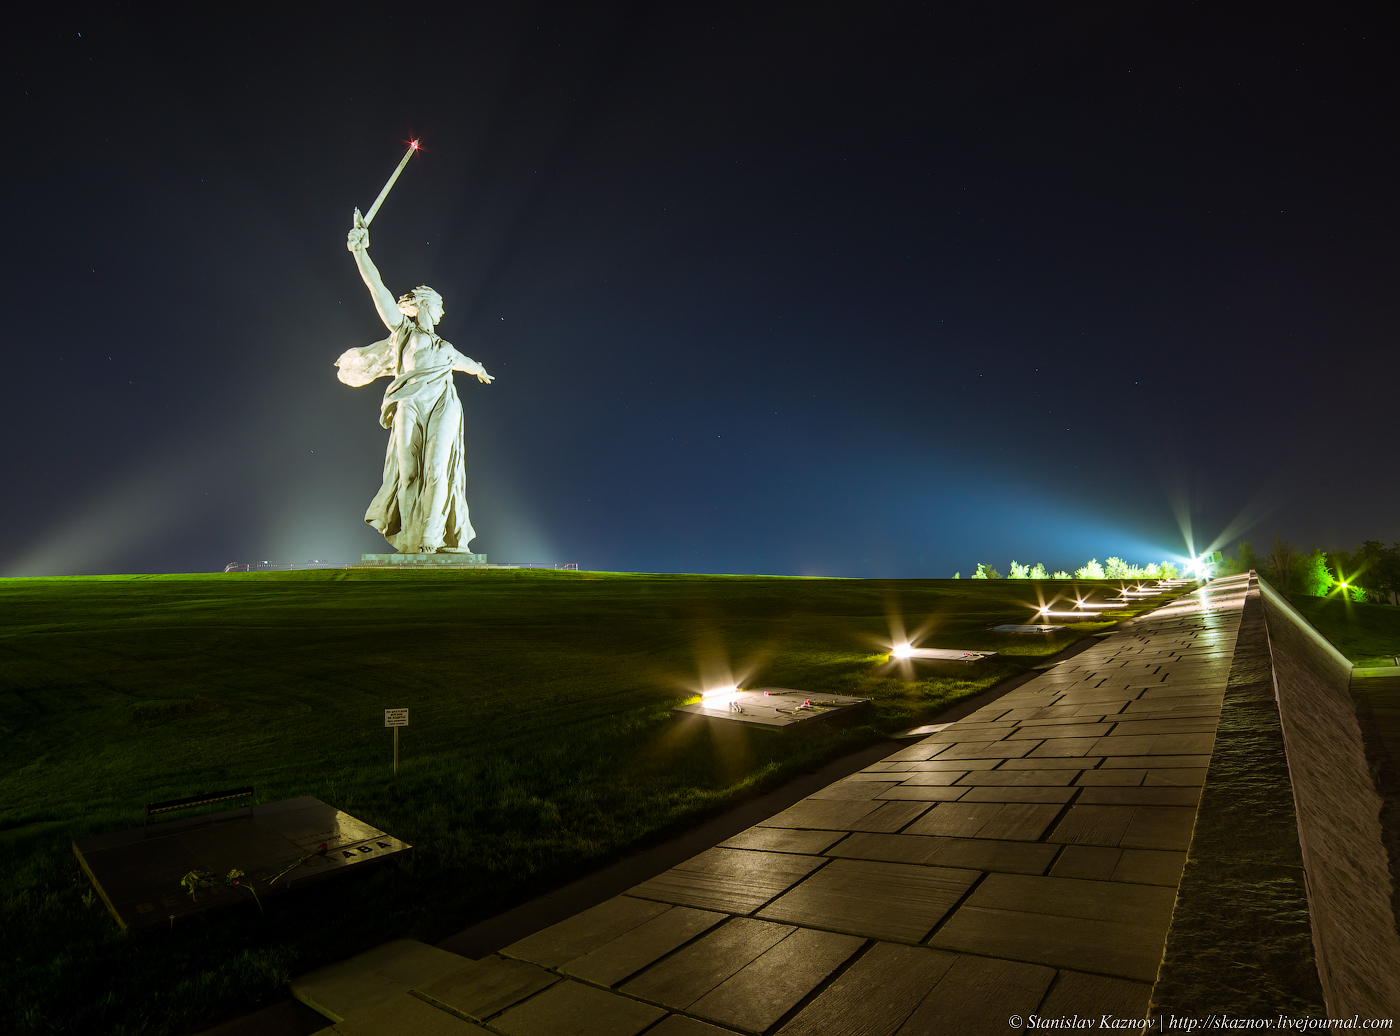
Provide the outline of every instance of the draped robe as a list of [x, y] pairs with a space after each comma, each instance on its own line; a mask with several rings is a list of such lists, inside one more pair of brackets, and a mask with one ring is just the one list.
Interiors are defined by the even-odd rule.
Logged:
[[430, 331], [431, 346], [416, 350], [413, 370], [402, 370], [402, 356], [412, 332], [422, 330], [407, 316], [386, 339], [369, 346], [347, 350], [336, 362], [340, 382], [359, 388], [381, 377], [392, 377], [381, 406], [380, 425], [391, 432], [386, 451], [381, 488], [369, 506], [364, 518], [400, 553], [466, 552], [474, 535], [466, 502], [462, 410], [453, 380], [454, 369], [474, 374], [485, 372], [481, 366]]

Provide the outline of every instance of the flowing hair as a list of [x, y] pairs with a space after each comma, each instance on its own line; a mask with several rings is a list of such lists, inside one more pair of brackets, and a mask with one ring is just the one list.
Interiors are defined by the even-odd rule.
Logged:
[[430, 287], [421, 285], [400, 297], [399, 302], [411, 302], [417, 305], [420, 317], [415, 317], [415, 323], [424, 330], [428, 329], [420, 319], [435, 301], [440, 309], [443, 305], [443, 300], [440, 294]]

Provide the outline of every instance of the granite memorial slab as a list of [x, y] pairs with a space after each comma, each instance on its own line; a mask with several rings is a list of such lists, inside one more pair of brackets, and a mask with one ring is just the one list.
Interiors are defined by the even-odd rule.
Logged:
[[[74, 840], [72, 851], [116, 921], [124, 929], [171, 923], [180, 918], [282, 892], [345, 873], [410, 851], [412, 846], [312, 796], [234, 809]], [[205, 872], [209, 885], [188, 891], [181, 881], [192, 872]], [[232, 871], [242, 871], [235, 884], [225, 884]]]
[[701, 701], [674, 707], [672, 711], [679, 714], [700, 716], [706, 719], [781, 730], [810, 725], [840, 717], [849, 717], [869, 704], [869, 699], [810, 692], [787, 688], [769, 687], [735, 691], [731, 693], [707, 694]]

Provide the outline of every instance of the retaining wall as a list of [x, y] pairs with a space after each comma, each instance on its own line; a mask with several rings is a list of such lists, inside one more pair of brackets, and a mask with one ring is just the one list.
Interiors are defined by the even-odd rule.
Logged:
[[1390, 1018], [1400, 1014], [1400, 940], [1393, 911], [1390, 867], [1380, 823], [1381, 801], [1368, 766], [1362, 732], [1350, 691], [1351, 663], [1301, 616], [1284, 597], [1265, 582], [1259, 581], [1274, 683], [1296, 813], [1318, 972], [1330, 1017]]

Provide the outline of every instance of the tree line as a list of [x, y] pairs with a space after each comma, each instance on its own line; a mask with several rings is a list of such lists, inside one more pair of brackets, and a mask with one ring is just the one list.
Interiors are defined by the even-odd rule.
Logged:
[[1386, 547], [1382, 541], [1365, 541], [1352, 551], [1324, 551], [1319, 548], [1304, 552], [1275, 534], [1270, 552], [1260, 556], [1249, 541], [1242, 541], [1233, 554], [1226, 555], [1223, 574], [1247, 572], [1254, 568], [1280, 591], [1322, 597], [1337, 592], [1350, 594], [1352, 600], [1395, 605], [1400, 602], [1400, 541]]

